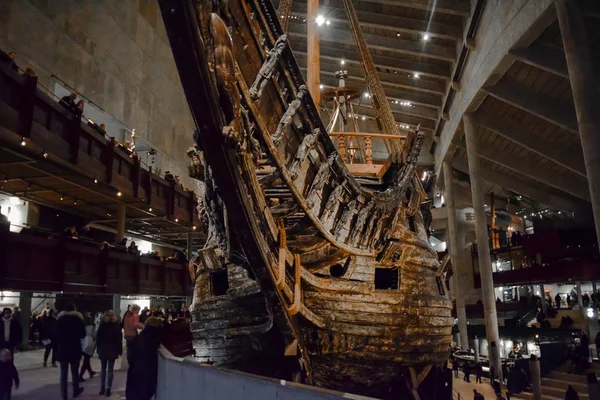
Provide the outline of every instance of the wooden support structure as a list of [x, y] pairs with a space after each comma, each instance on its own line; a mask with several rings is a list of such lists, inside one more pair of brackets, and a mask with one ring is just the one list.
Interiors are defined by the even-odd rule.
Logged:
[[307, 0], [307, 49], [308, 61], [307, 66], [308, 70], [307, 75], [307, 81], [308, 89], [318, 111], [320, 108], [320, 58], [319, 37], [318, 28], [316, 20], [318, 16], [319, 8], [319, 0]]

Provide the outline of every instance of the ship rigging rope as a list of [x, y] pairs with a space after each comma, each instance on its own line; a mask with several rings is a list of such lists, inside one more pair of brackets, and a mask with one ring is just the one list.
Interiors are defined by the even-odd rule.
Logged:
[[284, 33], [288, 33], [292, 7], [292, 0], [281, 0], [277, 11], [279, 18], [282, 30]]
[[380, 124], [385, 134], [401, 135], [395, 120], [389, 103], [386, 96], [374, 63], [372, 58], [353, 5], [351, 0], [344, 0], [343, 2], [348, 16], [350, 28], [357, 50], [365, 78], [366, 84], [371, 96], [372, 105], [375, 113], [376, 119]]

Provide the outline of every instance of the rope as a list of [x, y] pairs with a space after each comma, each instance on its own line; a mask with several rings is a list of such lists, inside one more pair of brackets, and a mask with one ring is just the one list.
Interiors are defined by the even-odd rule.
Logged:
[[301, 297], [301, 272], [300, 255], [295, 253], [294, 258], [295, 275], [294, 296], [294, 300], [292, 306], [287, 309], [290, 315], [292, 316], [298, 313], [300, 309]]
[[280, 235], [279, 242], [279, 250], [278, 267], [276, 284], [277, 288], [281, 290], [285, 284], [285, 278], [286, 256], [286, 251], [287, 247], [286, 240], [286, 233], [283, 219], [278, 219], [278, 226]]

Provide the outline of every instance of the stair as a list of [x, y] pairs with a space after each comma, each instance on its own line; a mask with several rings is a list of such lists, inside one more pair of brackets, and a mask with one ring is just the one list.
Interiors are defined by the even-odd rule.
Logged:
[[[560, 400], [564, 399], [565, 393], [569, 385], [572, 385], [577, 392], [581, 400], [588, 400], [589, 398], [586, 375], [581, 375], [571, 374], [567, 372], [570, 368], [567, 362], [556, 370], [551, 372], [546, 376], [541, 378], [542, 396], [542, 400]], [[534, 398], [532, 393], [524, 392], [516, 395], [519, 399], [529, 400]], [[600, 372], [600, 364], [593, 364], [587, 372]]]

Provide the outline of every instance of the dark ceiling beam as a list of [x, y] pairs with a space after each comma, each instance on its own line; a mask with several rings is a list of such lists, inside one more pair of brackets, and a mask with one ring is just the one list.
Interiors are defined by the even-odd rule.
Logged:
[[[394, 73], [393, 71], [387, 72], [385, 69], [379, 68], [379, 76], [381, 81], [388, 86], [403, 89], [408, 89], [440, 95], [445, 95], [446, 91], [446, 85], [442, 80], [417, 79], [410, 77], [405, 73]], [[358, 64], [346, 62], [341, 66], [340, 60], [322, 59], [320, 63], [321, 72], [334, 73], [340, 70], [346, 70], [349, 76], [348, 79], [357, 79], [364, 82], [362, 70]], [[296, 53], [296, 59], [301, 68], [306, 68], [306, 58], [304, 54], [300, 53]]]
[[[440, 65], [403, 59], [372, 54], [372, 57], [376, 67], [384, 70], [397, 71], [412, 76], [415, 72], [420, 75], [447, 81], [450, 79], [450, 67], [446, 68]], [[322, 60], [328, 60], [339, 63], [341, 59], [345, 60], [346, 64], [360, 65], [360, 61], [355, 50], [348, 50], [338, 47], [331, 47], [321, 43], [320, 48], [321, 52], [320, 56]], [[297, 39], [292, 41], [292, 48], [295, 55], [306, 57], [306, 40]]]
[[[398, 113], [393, 110], [393, 114], [395, 119], [397, 123], [410, 125], [413, 129], [420, 125], [422, 130], [434, 131], [435, 127], [435, 122], [430, 120], [424, 120], [424, 119], [408, 115], [403, 115]], [[364, 115], [369, 118], [375, 118], [375, 114], [373, 108], [369, 105], [362, 104], [361, 106], [353, 105], [353, 107], [356, 115], [360, 117]]]
[[[385, 14], [357, 10], [356, 13], [361, 25], [373, 28], [387, 30], [394, 33], [406, 33], [423, 35], [428, 34], [429, 36], [447, 40], [457, 40], [462, 38], [462, 34], [459, 27], [447, 24], [414, 19]], [[347, 24], [348, 20], [345, 10], [342, 8], [329, 5], [322, 6], [326, 11], [325, 16], [334, 24]], [[293, 1], [293, 15], [302, 19], [291, 19], [290, 23], [300, 23], [307, 24], [304, 20], [306, 17], [306, 2]]]
[[[399, 99], [403, 99], [422, 106], [434, 108], [440, 108], [442, 100], [440, 96], [425, 93], [415, 92], [410, 92], [405, 90], [401, 90], [388, 87], [384, 84], [384, 89], [387, 96], [391, 98]], [[338, 87], [338, 80], [332, 76], [325, 74], [322, 76], [321, 83], [324, 85], [334, 87]]]
[[581, 7], [583, 12], [588, 16], [595, 18], [600, 19], [600, 3], [597, 1], [591, 0], [587, 0], [589, 1], [581, 1]]
[[553, 144], [549, 143], [538, 136], [530, 134], [529, 132], [513, 122], [498, 117], [489, 113], [478, 112], [472, 115], [472, 121], [521, 146], [552, 161], [586, 179], [586, 172], [581, 149], [575, 152], [567, 152]]
[[530, 113], [550, 123], [576, 134], [578, 134], [578, 125], [573, 104], [561, 103], [544, 95], [536, 94], [527, 89], [505, 81], [501, 81], [495, 85], [482, 89], [492, 96], [526, 112]]
[[[501, 186], [505, 189], [515, 193], [535, 200], [546, 205], [562, 210], [573, 212], [581, 211], [585, 205], [581, 203], [576, 199], [570, 200], [566, 198], [552, 194], [538, 186], [522, 182], [505, 175], [480, 167], [481, 177], [488, 182], [495, 183]], [[453, 168], [465, 173], [469, 174], [468, 162], [455, 159], [452, 163]]]
[[470, 9], [470, 0], [388, 0], [361, 0], [365, 2], [378, 4], [404, 7], [422, 10], [433, 11], [436, 13], [440, 13], [463, 16], [468, 16]]
[[508, 53], [517, 60], [527, 64], [565, 78], [569, 79], [568, 71], [564, 52], [560, 49], [548, 45], [543, 43], [534, 43], [527, 48], [515, 49], [512, 50]]
[[[538, 182], [590, 202], [589, 190], [586, 178], [576, 177], [565, 177], [556, 175], [552, 173], [544, 167], [537, 164], [534, 164], [523, 158], [510, 154], [502, 152], [490, 146], [486, 146], [480, 142], [479, 147], [479, 156], [490, 161], [528, 177]], [[464, 141], [460, 141], [456, 146], [466, 151], [466, 147]]]
[[[417, 42], [410, 40], [404, 40], [400, 38], [383, 36], [365, 33], [364, 37], [368, 45], [369, 49], [381, 50], [399, 54], [403, 54], [445, 61], [451, 63], [455, 61], [457, 54], [455, 46], [443, 46], [421, 41]], [[354, 46], [354, 40], [350, 31], [328, 27], [327, 32], [320, 35], [320, 42], [334, 45], [341, 44]], [[291, 25], [289, 35], [300, 40], [306, 40], [306, 25], [301, 25], [296, 24]]]

